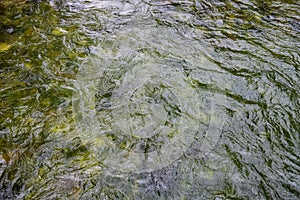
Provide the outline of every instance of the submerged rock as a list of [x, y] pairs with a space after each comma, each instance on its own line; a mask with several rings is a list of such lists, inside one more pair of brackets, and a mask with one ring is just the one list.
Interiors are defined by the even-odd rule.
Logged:
[[0, 52], [3, 52], [9, 50], [11, 47], [11, 45], [6, 43], [0, 43]]
[[57, 27], [58, 28], [54, 28], [51, 32], [51, 34], [56, 36], [60, 36], [64, 35], [68, 33], [69, 32], [61, 28]]

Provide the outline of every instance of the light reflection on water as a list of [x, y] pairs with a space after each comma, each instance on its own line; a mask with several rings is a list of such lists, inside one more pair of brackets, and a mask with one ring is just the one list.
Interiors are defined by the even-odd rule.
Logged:
[[[1, 102], [0, 149], [1, 156], [0, 169], [0, 199], [24, 198], [29, 199], [209, 199], [293, 199], [299, 198], [299, 40], [299, 4], [294, 1], [82, 1], [65, 1], [36, 2], [8, 1], [0, 2], [0, 67]], [[164, 130], [166, 126], [175, 131], [180, 120], [194, 135], [188, 135], [176, 156], [168, 157], [171, 152], [165, 151], [166, 156], [159, 158], [163, 165], [146, 167], [146, 171], [132, 170], [127, 165], [122, 169], [112, 169], [113, 159], [104, 160], [115, 153], [108, 144], [112, 143], [128, 152], [152, 152], [167, 143], [177, 145], [162, 134], [151, 140], [145, 138], [154, 136], [146, 130]], [[125, 109], [112, 109], [124, 99], [131, 99]], [[98, 131], [106, 130], [110, 141], [95, 137]], [[121, 135], [121, 131], [130, 132], [132, 127], [145, 132]], [[91, 116], [96, 109], [100, 119], [95, 122]], [[74, 98], [86, 98], [90, 101], [74, 102]], [[146, 63], [164, 63], [153, 68]], [[185, 105], [193, 106], [196, 101], [198, 106], [193, 109]], [[217, 133], [210, 138], [208, 132]], [[128, 123], [122, 124], [122, 119], [127, 119]], [[88, 113], [87, 117], [78, 113]], [[132, 91], [127, 96], [127, 89]], [[133, 167], [140, 166], [133, 162]]]

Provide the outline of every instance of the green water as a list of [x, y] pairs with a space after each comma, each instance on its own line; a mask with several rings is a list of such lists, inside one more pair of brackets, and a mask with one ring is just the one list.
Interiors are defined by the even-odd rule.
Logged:
[[300, 121], [299, 80], [300, 54], [300, 4], [297, 0], [265, 1], [258, 0], [168, 1], [137, 0], [119, 1], [83, 1], [63, 0], [43, 1], [1, 0], [0, 5], [0, 199], [184, 199], [300, 199], [300, 152], [299, 143]]

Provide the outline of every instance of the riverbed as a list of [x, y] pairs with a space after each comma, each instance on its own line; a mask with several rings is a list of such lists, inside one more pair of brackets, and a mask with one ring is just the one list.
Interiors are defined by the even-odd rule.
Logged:
[[0, 199], [192, 199], [300, 199], [300, 165], [299, 161], [300, 105], [299, 97], [300, 71], [300, 3], [295, 0], [263, 1], [259, 0], [168, 0], [164, 1], [146, 0], [81, 1], [68, 0], [33, 1], [13, 0], [0, 1]]

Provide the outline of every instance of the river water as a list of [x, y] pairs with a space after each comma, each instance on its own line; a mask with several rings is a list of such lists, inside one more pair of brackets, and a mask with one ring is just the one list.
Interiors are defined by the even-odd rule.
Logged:
[[39, 1], [5, 0], [0, 3], [0, 199], [189, 199], [300, 199], [300, 153], [299, 142], [300, 124], [300, 103], [299, 99], [300, 67], [300, 3], [296, 0], [278, 0], [274, 1], [248, 0], [177, 1], [133, 0], [121, 1], [67, 0]]

